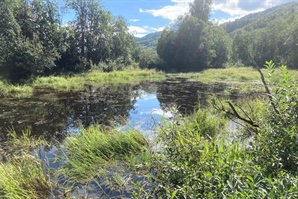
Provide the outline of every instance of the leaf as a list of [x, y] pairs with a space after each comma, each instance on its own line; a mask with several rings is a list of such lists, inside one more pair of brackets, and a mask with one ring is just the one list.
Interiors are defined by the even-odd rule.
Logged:
[[205, 175], [207, 177], [211, 177], [212, 175], [212, 173], [210, 172], [206, 172]]
[[175, 197], [178, 191], [179, 190], [175, 190], [175, 192], [174, 190], [171, 196], [172, 199]]
[[255, 180], [250, 176], [246, 176], [246, 178], [250, 180], [252, 182]]

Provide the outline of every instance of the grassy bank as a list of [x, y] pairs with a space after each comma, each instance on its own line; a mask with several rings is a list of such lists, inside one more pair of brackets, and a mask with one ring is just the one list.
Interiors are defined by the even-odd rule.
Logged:
[[13, 85], [0, 81], [0, 94], [4, 97], [23, 98], [32, 96], [34, 89], [52, 89], [58, 92], [66, 92], [82, 90], [84, 89], [85, 85], [97, 85], [108, 84], [131, 83], [136, 83], [141, 81], [150, 80], [161, 80], [165, 78], [164, 73], [153, 70], [142, 70], [137, 69], [133, 70], [115, 71], [107, 73], [95, 71], [79, 74], [72, 76], [57, 76], [43, 77], [39, 77], [23, 85]]
[[23, 98], [32, 96], [33, 92], [34, 89], [30, 86], [26, 85], [13, 85], [0, 81], [0, 96], [6, 97], [19, 98]]
[[[255, 69], [251, 67], [230, 67], [232, 68], [216, 69], [208, 69], [198, 73], [185, 73], [171, 74], [167, 74], [168, 77], [173, 78], [177, 77], [180, 78], [185, 78], [189, 81], [199, 81], [206, 84], [219, 83], [223, 83], [228, 85], [228, 89], [225, 91], [231, 94], [241, 94], [260, 93], [265, 92], [264, 86], [263, 86], [259, 72]], [[298, 70], [289, 70], [289, 75], [295, 78], [298, 78]], [[270, 78], [268, 74], [268, 69], [261, 69], [266, 79]], [[274, 74], [273, 77], [277, 79], [279, 78], [279, 74]]]
[[[256, 70], [251, 67], [238, 67], [236, 68], [212, 69], [205, 70], [199, 73], [183, 73], [175, 74], [176, 76], [189, 79], [190, 80], [196, 81], [200, 81], [204, 83], [221, 82], [229, 83], [230, 82], [244, 82], [257, 83], [261, 83], [260, 79], [260, 75], [257, 70]], [[263, 69], [264, 73], [266, 73], [267, 75], [266, 69]]]
[[157, 80], [164, 79], [164, 73], [153, 70], [126, 70], [122, 71], [115, 71], [107, 73], [95, 71], [69, 77], [63, 77], [59, 76], [55, 77], [54, 76], [50, 77], [42, 77], [38, 78], [30, 85], [34, 88], [47, 89], [53, 89], [59, 92], [66, 92], [80, 90], [84, 89], [85, 84], [86, 85], [116, 84], [123, 83], [134, 83], [146, 80]]
[[[165, 79], [165, 74], [154, 70], [135, 70], [114, 71], [107, 73], [94, 71], [72, 76], [61, 76], [39, 77], [29, 83], [22, 85], [13, 85], [4, 83], [0, 81], [0, 92], [3, 97], [12, 97], [16, 98], [29, 97], [34, 93], [34, 89], [52, 89], [58, 92], [66, 92], [83, 90], [86, 85], [100, 85], [107, 84], [130, 83], [135, 83], [146, 80], [161, 80]], [[167, 74], [168, 77], [174, 78], [176, 77], [185, 78], [189, 81], [199, 81], [207, 84], [210, 83], [226, 83], [230, 85], [230, 89], [226, 92], [237, 93], [264, 92], [264, 90], [261, 84], [260, 75], [256, 70], [250, 67], [240, 67], [236, 68], [210, 69], [197, 73], [189, 73]], [[295, 77], [298, 77], [298, 72], [294, 70], [290, 70], [290, 74]], [[263, 69], [266, 78], [267, 69]]]
[[[264, 155], [270, 155], [258, 148], [266, 149], [267, 145], [257, 139], [248, 145], [244, 145], [241, 139], [231, 139], [227, 123], [223, 116], [206, 110], [199, 110], [186, 118], [176, 114], [173, 118], [160, 127], [158, 143], [162, 146], [159, 150], [152, 152], [147, 141], [139, 132], [133, 131], [125, 133], [120, 133], [114, 130], [105, 130], [98, 126], [93, 126], [82, 130], [82, 134], [77, 135], [73, 134], [64, 142], [63, 150], [56, 154], [61, 166], [54, 172], [65, 182], [59, 185], [58, 179], [51, 179], [45, 171], [49, 171], [38, 158], [25, 154], [10, 157], [8, 161], [0, 163], [0, 194], [6, 198], [48, 198], [55, 195], [53, 185], [58, 185], [65, 197], [71, 198], [71, 194], [76, 194], [71, 190], [81, 189], [77, 196], [88, 198], [95, 192], [97, 197], [123, 196], [128, 194], [133, 198], [153, 198], [151, 197], [176, 199], [183, 198], [298, 198], [298, 189], [296, 185], [298, 181], [296, 174], [278, 167], [268, 173], [267, 166], [272, 167], [271, 162], [257, 161]], [[34, 146], [37, 142], [25, 136], [12, 139], [20, 139], [20, 141], [13, 141], [17, 147], [26, 142], [24, 147], [28, 148], [30, 141]], [[261, 107], [267, 105], [259, 102]], [[136, 173], [140, 175], [132, 175], [131, 172]], [[266, 132], [262, 130], [258, 133]]]

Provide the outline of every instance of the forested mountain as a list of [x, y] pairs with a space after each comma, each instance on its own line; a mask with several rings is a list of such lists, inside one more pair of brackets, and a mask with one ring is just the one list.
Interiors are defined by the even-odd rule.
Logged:
[[135, 40], [137, 43], [146, 47], [151, 47], [155, 48], [157, 44], [158, 39], [159, 39], [162, 32], [154, 32], [156, 33], [151, 33], [146, 35], [146, 36], [139, 38], [135, 38]]
[[[112, 63], [118, 67], [126, 66], [134, 62], [138, 57], [135, 43], [131, 34], [129, 34], [127, 25], [122, 17], [113, 17], [110, 11], [104, 10], [98, 1], [82, 0], [70, 0], [60, 1], [66, 5], [57, 4], [55, 0], [0, 0], [0, 68], [1, 76], [7, 76], [9, 80], [18, 81], [32, 76], [56, 73], [60, 71], [71, 72], [76, 72], [88, 69], [92, 67]], [[74, 20], [66, 24], [61, 24], [61, 9], [65, 12], [70, 11], [75, 14]]]
[[231, 59], [232, 62], [240, 61], [246, 65], [251, 65], [252, 63], [251, 57], [261, 66], [267, 61], [272, 60], [279, 65], [286, 65], [290, 68], [298, 68], [298, 56], [297, 58], [298, 50], [298, 2], [297, 1], [278, 6], [259, 13], [249, 15], [235, 21], [227, 23], [222, 25], [233, 40]]
[[220, 25], [220, 26], [226, 30], [226, 32], [231, 33], [236, 30], [241, 29], [242, 29], [246, 31], [251, 31], [257, 29], [266, 27], [269, 23], [279, 18], [286, 18], [293, 14], [297, 13], [298, 7], [298, 1], [288, 3], [273, 7], [261, 12], [255, 13], [250, 14], [243, 17], [234, 21], [225, 23]]

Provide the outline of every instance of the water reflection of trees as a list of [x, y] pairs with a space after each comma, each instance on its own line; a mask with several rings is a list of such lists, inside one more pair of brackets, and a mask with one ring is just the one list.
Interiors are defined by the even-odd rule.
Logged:
[[198, 105], [202, 107], [208, 106], [208, 99], [214, 94], [222, 94], [226, 86], [222, 84], [209, 84], [209, 85], [198, 82], [187, 81], [183, 79], [179, 80], [175, 79], [173, 80], [164, 82], [158, 85], [157, 93], [157, 97], [163, 110], [166, 110], [173, 106], [177, 106], [180, 113], [187, 114], [193, 111]]
[[97, 87], [87, 86], [86, 92], [82, 92], [75, 95], [72, 98], [68, 99], [61, 100], [64, 104], [72, 110], [69, 116], [68, 120], [72, 121], [73, 124], [76, 121], [80, 121], [84, 127], [88, 127], [92, 124], [97, 123], [107, 125], [111, 125], [119, 123], [121, 124], [126, 122], [129, 116], [129, 111], [134, 108], [134, 105], [136, 101], [137, 93], [135, 93], [135, 87], [125, 84], [120, 84], [122, 85], [112, 86]]
[[85, 91], [74, 93], [62, 94], [43, 91], [38, 92], [35, 96], [29, 99], [12, 100], [2, 99], [0, 106], [0, 138], [6, 139], [7, 129], [13, 127], [18, 133], [25, 128], [31, 129], [33, 134], [38, 135], [42, 135], [48, 140], [62, 140], [70, 132], [76, 131], [79, 125], [86, 127], [96, 123], [110, 126], [116, 124], [123, 124], [127, 122], [131, 110], [133, 110], [138, 96], [145, 92], [150, 93], [157, 93], [157, 97], [163, 110], [175, 105], [179, 107], [180, 112], [186, 114], [190, 112], [199, 104], [203, 107], [207, 105], [206, 101], [212, 94], [221, 92], [225, 89], [223, 85], [205, 85], [198, 82], [180, 81], [175, 80], [156, 83], [146, 82], [136, 85], [120, 84], [116, 86], [100, 86], [96, 87], [86, 84]]
[[123, 123], [127, 121], [129, 116], [129, 112], [134, 106], [138, 94], [135, 90], [135, 86], [121, 84], [116, 86], [104, 86], [100, 87], [86, 86], [86, 90], [84, 92], [64, 94], [54, 94], [39, 93], [34, 97], [30, 99], [14, 100], [2, 100], [0, 106], [0, 137], [5, 141], [7, 133], [7, 129], [13, 128], [19, 133], [25, 128], [31, 129], [32, 133], [36, 135], [42, 135], [48, 140], [61, 140], [70, 132], [76, 130], [79, 125], [83, 125], [85, 127], [95, 123], [110, 125], [116, 123]]

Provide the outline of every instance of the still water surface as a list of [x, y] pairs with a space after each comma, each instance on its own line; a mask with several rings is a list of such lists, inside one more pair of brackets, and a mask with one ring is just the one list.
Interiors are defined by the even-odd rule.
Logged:
[[97, 87], [86, 85], [84, 91], [65, 93], [57, 93], [50, 90], [41, 90], [36, 92], [33, 97], [24, 99], [1, 99], [0, 106], [0, 138], [2, 141], [7, 139], [7, 129], [13, 128], [18, 132], [26, 128], [31, 130], [33, 135], [43, 135], [48, 141], [58, 140], [62, 141], [70, 133], [79, 133], [80, 126], [87, 127], [93, 124], [98, 124], [110, 126], [117, 126], [117, 128], [125, 128], [130, 127], [139, 129], [151, 136], [150, 133], [153, 128], [162, 117], [171, 117], [169, 110], [170, 107], [177, 106], [180, 113], [185, 114], [192, 112], [197, 105], [204, 106], [207, 104], [207, 99], [214, 94], [223, 96], [226, 85], [220, 84], [205, 85], [199, 82], [193, 82], [182, 79], [174, 79], [161, 82], [143, 82], [137, 85], [126, 84], [112, 85], [108, 85]]
[[[128, 84], [108, 85], [97, 87], [86, 85], [84, 90], [76, 93], [72, 92], [66, 94], [58, 93], [48, 90], [40, 90], [35, 93], [33, 97], [25, 99], [1, 99], [0, 104], [0, 141], [5, 141], [7, 138], [7, 129], [13, 128], [20, 133], [24, 128], [31, 129], [32, 134], [37, 135], [42, 135], [49, 141], [58, 141], [62, 142], [70, 133], [80, 133], [80, 126], [87, 127], [93, 124], [99, 124], [109, 126], [114, 126], [120, 130], [131, 128], [139, 129], [150, 138], [153, 137], [153, 130], [161, 119], [163, 117], [173, 117], [169, 109], [175, 105], [181, 114], [186, 115], [194, 111], [197, 106], [206, 107], [208, 99], [214, 95], [230, 98], [225, 91], [228, 85], [220, 84], [211, 84], [207, 85], [199, 82], [193, 82], [182, 79], [169, 79], [162, 82], [145, 82], [135, 85]], [[103, 184], [100, 190], [90, 182], [88, 185], [88, 189], [78, 185], [77, 189], [70, 194], [78, 198], [86, 193], [92, 198], [96, 198], [102, 190], [107, 191], [110, 189]], [[41, 160], [49, 160], [49, 168], [59, 168], [60, 162], [54, 163], [54, 154], [57, 152], [55, 146], [42, 152]], [[116, 192], [110, 194], [107, 198], [113, 196], [118, 197], [120, 193]], [[125, 195], [129, 198], [130, 191], [124, 191], [121, 196]], [[238, 96], [232, 96], [234, 99]]]

